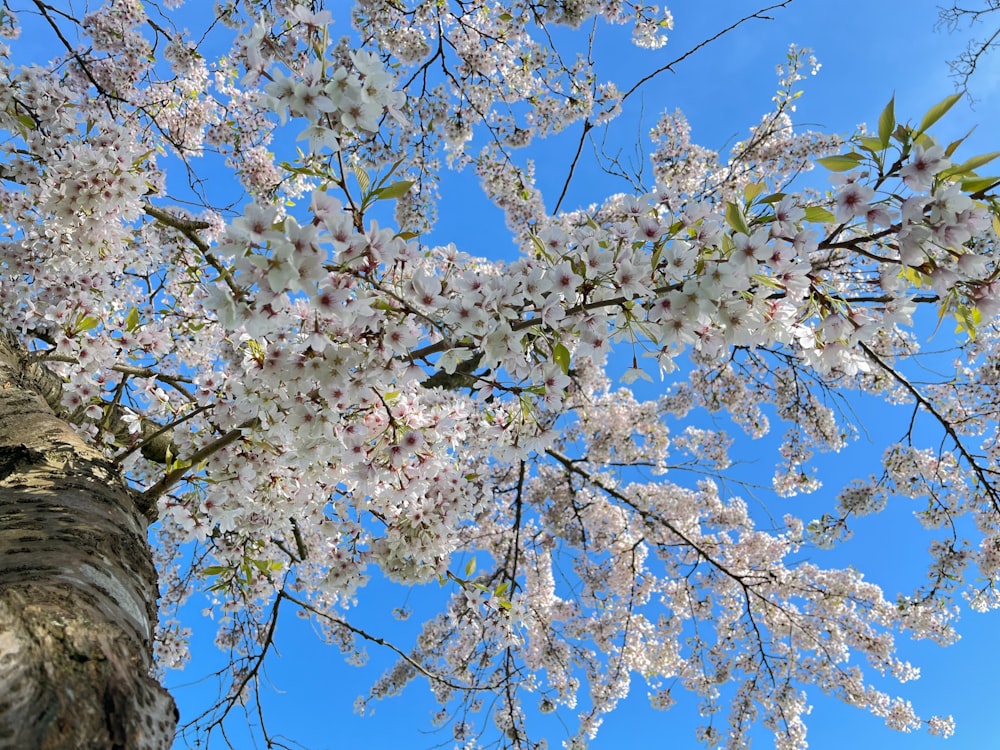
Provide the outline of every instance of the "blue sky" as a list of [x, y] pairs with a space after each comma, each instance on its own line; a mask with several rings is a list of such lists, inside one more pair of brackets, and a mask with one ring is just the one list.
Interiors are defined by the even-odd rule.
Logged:
[[[638, 128], [648, 128], [659, 111], [680, 107], [690, 119], [694, 141], [719, 150], [741, 138], [769, 107], [775, 84], [774, 66], [782, 61], [789, 43], [812, 47], [823, 66], [819, 75], [806, 81], [795, 119], [800, 126], [848, 134], [861, 122], [874, 123], [887, 100], [895, 94], [897, 117], [915, 119], [953, 89], [945, 60], [961, 51], [965, 37], [935, 30], [936, 0], [794, 0], [788, 8], [775, 11], [773, 22], [754, 21], [702, 51], [648, 87], [642, 99], [644, 118], [614, 122], [607, 138], [627, 149]], [[351, 704], [394, 659], [372, 645], [370, 665], [360, 669], [346, 665], [336, 651], [321, 644], [305, 621], [286, 616], [275, 639], [280, 657], [269, 661], [263, 694], [269, 731], [315, 749], [451, 747], [449, 732], [428, 733], [434, 706], [423, 683], [416, 682], [399, 698], [377, 704], [373, 717], [355, 717]], [[946, 742], [922, 735], [900, 735], [885, 728], [879, 720], [815, 694], [810, 722], [810, 748], [832, 750], [850, 743], [859, 748], [910, 749], [1000, 747], [993, 705], [1000, 672], [1000, 657], [995, 646], [999, 616], [969, 614], [963, 619], [963, 641], [945, 651], [931, 644], [904, 644], [903, 654], [923, 667], [923, 679], [902, 688], [921, 714], [954, 714], [959, 725], [954, 739]], [[854, 564], [895, 593], [893, 586], [911, 587], [921, 579], [925, 543], [908, 507], [896, 503], [877, 519], [870, 519], [847, 546], [823, 559], [837, 565]], [[666, 48], [651, 54], [629, 48], [626, 33], [611, 37], [597, 53], [604, 71], [624, 86], [760, 6], [745, 0], [683, 0], [672, 5], [676, 27]], [[643, 687], [637, 680], [634, 697], [608, 718], [593, 748], [647, 747], [698, 748], [692, 732], [699, 722], [694, 701], [683, 699], [666, 715], [648, 709]], [[466, 252], [496, 257], [512, 252], [501, 215], [475, 194], [475, 177], [466, 173], [445, 179], [437, 241], [453, 241]], [[979, 103], [960, 102], [938, 130], [946, 138], [959, 137], [979, 123], [964, 153], [968, 155], [1000, 148], [995, 122], [1000, 122], [1000, 57], [989, 58], [971, 85]], [[226, 663], [211, 643], [216, 626], [197, 617], [203, 602], [196, 596], [190, 608], [194, 658], [186, 669], [166, 676], [179, 702], [183, 722], [193, 718], [215, 694], [216, 682], [203, 676]], [[407, 604], [416, 614], [433, 613], [447, 592], [434, 586], [410, 591], [376, 583], [363, 590], [357, 620], [379, 635], [405, 643], [409, 630], [387, 616], [392, 609]], [[853, 476], [867, 475], [885, 443], [900, 436], [905, 427], [887, 418], [866, 438], [821, 467], [829, 473], [848, 465]], [[535, 151], [540, 185], [552, 206], [579, 130], [572, 129]], [[584, 162], [564, 206], [585, 204], [626, 187], [613, 185], [592, 163]], [[813, 498], [781, 501], [770, 508], [776, 516], [789, 510], [808, 518], [832, 503], [833, 480]], [[250, 747], [241, 718], [234, 714], [226, 729], [235, 748]], [[545, 725], [551, 747], [559, 747], [560, 727], [554, 722]], [[772, 463], [766, 458], [748, 465], [769, 478]], [[751, 446], [743, 457], [750, 461], [760, 446]], [[771, 744], [765, 734], [759, 741], [764, 748]], [[225, 746], [220, 736], [210, 746]]]
[[[795, 0], [768, 22], [754, 21], [681, 64], [675, 74], [662, 75], [643, 95], [644, 118], [614, 122], [608, 139], [627, 148], [637, 127], [648, 128], [658, 111], [680, 107], [689, 117], [695, 142], [720, 150], [740, 139], [768, 108], [775, 88], [774, 66], [782, 61], [789, 42], [813, 48], [823, 66], [819, 75], [806, 81], [795, 118], [798, 126], [849, 134], [862, 122], [874, 123], [886, 102], [895, 94], [897, 117], [915, 120], [953, 89], [945, 60], [961, 51], [965, 37], [936, 30], [937, 6], [935, 0]], [[288, 617], [277, 635], [279, 657], [267, 669], [274, 691], [264, 690], [269, 731], [314, 748], [427, 748], [451, 745], [448, 731], [433, 733], [429, 716], [436, 709], [422, 683], [414, 683], [401, 697], [375, 705], [375, 715], [363, 719], [352, 714], [352, 703], [393, 659], [373, 645], [368, 667], [347, 667], [335, 650], [320, 645], [306, 622]], [[860, 748], [915, 750], [1000, 747], [993, 705], [1000, 665], [995, 645], [998, 616], [967, 613], [962, 622], [963, 641], [946, 650], [930, 644], [902, 642], [903, 654], [922, 667], [922, 678], [901, 688], [922, 714], [953, 714], [959, 724], [955, 737], [947, 742], [920, 734], [900, 735], [865, 713], [812, 693], [809, 743], [814, 750], [838, 750], [848, 743]], [[921, 582], [926, 542], [908, 506], [895, 502], [880, 517], [865, 522], [849, 545], [822, 558], [831, 565], [856, 565], [894, 594]], [[690, 0], [672, 5], [676, 27], [666, 48], [651, 54], [631, 50], [625, 40], [607, 43], [597, 62], [620, 84], [628, 84], [759, 6], [743, 0], [723, 0], [710, 5]], [[667, 714], [650, 711], [639, 680], [632, 698], [607, 719], [593, 748], [647, 747], [698, 748], [692, 732], [699, 721], [694, 700], [684, 698]], [[453, 241], [468, 252], [496, 257], [512, 252], [500, 214], [475, 196], [475, 177], [465, 173], [445, 179], [437, 241]], [[820, 464], [830, 487], [810, 498], [779, 501], [769, 508], [776, 516], [789, 510], [810, 518], [832, 504], [839, 471], [862, 477], [873, 469], [885, 443], [903, 435], [904, 424], [880, 413], [876, 429], [834, 459]], [[978, 103], [960, 102], [938, 129], [943, 138], [955, 138], [980, 125], [969, 141], [967, 155], [998, 148], [995, 123], [1000, 121], [1000, 55], [988, 59], [971, 85]], [[406, 629], [387, 615], [402, 604], [430, 613], [445, 593], [433, 587], [408, 591], [376, 582], [362, 592], [358, 619], [380, 635], [405, 637]], [[210, 623], [195, 637], [193, 663], [183, 672], [169, 674], [184, 719], [192, 718], [213, 682], [181, 688], [223, 663], [209, 642], [213, 629]], [[546, 141], [535, 154], [540, 184], [552, 206], [578, 129]], [[588, 203], [618, 190], [592, 163], [585, 163], [564, 206]], [[227, 725], [235, 747], [247, 746], [240, 716]], [[564, 734], [554, 722], [543, 729], [554, 748]], [[772, 462], [765, 457], [747, 467], [769, 478]], [[762, 748], [772, 745], [766, 734], [757, 739]], [[752, 445], [743, 458], [754, 460]]]

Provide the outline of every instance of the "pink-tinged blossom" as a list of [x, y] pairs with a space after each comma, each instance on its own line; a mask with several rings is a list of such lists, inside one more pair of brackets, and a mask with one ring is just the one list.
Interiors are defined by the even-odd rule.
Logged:
[[758, 262], [763, 260], [770, 256], [772, 251], [768, 245], [770, 234], [768, 229], [757, 229], [751, 236], [739, 233], [734, 236], [734, 249], [729, 261], [740, 266], [742, 272], [750, 274], [757, 272]]
[[936, 175], [950, 166], [951, 162], [944, 154], [944, 149], [937, 144], [925, 149], [921, 144], [915, 143], [912, 148], [909, 161], [900, 169], [899, 175], [909, 188], [919, 190], [930, 187], [933, 179]]
[[625, 257], [619, 257], [615, 264], [614, 281], [616, 288], [624, 295], [629, 298], [647, 296], [651, 290], [640, 267], [629, 258]]
[[582, 280], [573, 269], [570, 261], [563, 261], [546, 270], [545, 274], [551, 285], [551, 291], [560, 295], [566, 300], [571, 303], [575, 302], [577, 295], [577, 291]]
[[837, 192], [836, 197], [834, 214], [837, 221], [846, 222], [856, 217], [863, 217], [867, 215], [870, 209], [869, 203], [874, 196], [874, 190], [866, 185], [856, 181], [851, 181], [842, 186]]
[[797, 204], [796, 196], [785, 196], [775, 205], [773, 221], [770, 226], [770, 233], [772, 237], [790, 238], [795, 236], [799, 222], [805, 217], [805, 210]]
[[874, 232], [877, 227], [890, 227], [894, 220], [894, 213], [886, 207], [882, 205], [875, 204], [870, 206], [864, 216], [868, 232]]

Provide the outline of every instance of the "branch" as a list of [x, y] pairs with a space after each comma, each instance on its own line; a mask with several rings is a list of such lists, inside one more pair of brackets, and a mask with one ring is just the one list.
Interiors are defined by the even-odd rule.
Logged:
[[981, 484], [985, 495], [989, 498], [994, 509], [1000, 516], [1000, 494], [994, 486], [987, 474], [997, 472], [979, 465], [973, 456], [965, 446], [952, 423], [943, 416], [929, 399], [925, 396], [901, 373], [887, 363], [865, 343], [861, 342], [859, 346], [868, 358], [912, 395], [918, 404], [934, 417], [948, 436], [955, 444], [956, 448], [963, 459], [967, 462]]
[[673, 67], [707, 46], [749, 21], [754, 19], [767, 20], [773, 20], [771, 16], [764, 15], [768, 12], [779, 9], [785, 8], [794, 0], [782, 0], [784, 1], [761, 9], [740, 19], [711, 37], [703, 41], [677, 58], [647, 75], [634, 84], [631, 88], [622, 95], [621, 102], [623, 102], [641, 86], [660, 74], [667, 71], [674, 72]]
[[198, 235], [198, 231], [208, 228], [209, 224], [204, 222], [177, 217], [162, 209], [156, 207], [147, 201], [144, 206], [145, 213], [166, 226], [177, 230], [197, 247], [207, 261], [224, 281], [237, 299], [241, 298], [245, 295], [232, 279], [230, 272], [213, 254], [208, 243]]
[[426, 678], [455, 690], [462, 691], [478, 690], [483, 691], [492, 691], [496, 689], [497, 685], [479, 686], [461, 685], [451, 682], [432, 672], [392, 643], [380, 637], [372, 635], [366, 631], [356, 627], [337, 617], [293, 596], [283, 590], [278, 593], [279, 598], [284, 598], [318, 617], [345, 629], [367, 641], [387, 648], [395, 653], [404, 661]]
[[[969, 40], [964, 51], [948, 63], [958, 88], [970, 98], [969, 83], [975, 73], [982, 58], [992, 50], [1000, 46], [1000, 23], [997, 28], [987, 36]], [[955, 32], [960, 26], [965, 25], [970, 29], [982, 22], [984, 18], [995, 12], [1000, 11], [1000, 2], [996, 0], [985, 0], [983, 9], [962, 8], [955, 2], [949, 7], [939, 7], [938, 27], [947, 27], [948, 31]]]
[[546, 449], [545, 453], [565, 467], [567, 471], [578, 475], [594, 486], [638, 513], [641, 518], [647, 522], [651, 520], [661, 524], [678, 538], [684, 544], [693, 550], [703, 559], [745, 589], [750, 588], [744, 578], [733, 572], [706, 552], [695, 542], [668, 520], [639, 507], [635, 502], [619, 491], [605, 484], [591, 472], [579, 466], [576, 461], [552, 449]]
[[221, 437], [196, 451], [182, 461], [184, 466], [171, 470], [157, 482], [139, 495], [138, 501], [145, 510], [147, 518], [155, 519], [156, 500], [171, 487], [181, 481], [185, 476], [190, 468], [242, 437], [244, 430], [256, 425], [258, 420], [252, 419], [231, 430]]
[[558, 213], [563, 200], [567, 192], [588, 134], [593, 127], [589, 119], [585, 119], [576, 151], [569, 167], [568, 173], [557, 201], [552, 212], [554, 215]]

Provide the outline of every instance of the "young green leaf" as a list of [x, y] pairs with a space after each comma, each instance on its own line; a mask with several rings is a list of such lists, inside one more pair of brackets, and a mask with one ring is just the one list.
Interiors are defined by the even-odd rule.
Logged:
[[140, 316], [137, 308], [132, 307], [126, 317], [125, 323], [125, 327], [128, 332], [133, 332], [138, 329], [140, 322]]
[[975, 177], [963, 180], [961, 183], [961, 188], [965, 193], [973, 194], [983, 192], [995, 187], [1000, 186], [1000, 177], [994, 176], [989, 177]]
[[959, 175], [963, 175], [971, 173], [976, 169], [1000, 157], [1000, 152], [989, 153], [969, 158], [968, 160], [945, 171], [945, 176]]
[[974, 132], [975, 128], [972, 128], [961, 138], [955, 140], [950, 143], [945, 150], [945, 156], [950, 159], [958, 147]]
[[766, 196], [758, 200], [758, 203], [765, 204], [774, 204], [780, 202], [787, 194], [783, 192], [778, 192]]
[[919, 133], [923, 133], [944, 116], [962, 96], [961, 92], [949, 96], [931, 108], [924, 117], [917, 131]]
[[570, 366], [570, 352], [562, 343], [556, 343], [553, 348], [552, 353], [552, 359], [557, 364], [564, 375], [568, 374]]
[[762, 182], [748, 184], [744, 189], [745, 205], [750, 206], [758, 196], [765, 192], [767, 186]]
[[367, 194], [370, 187], [370, 178], [366, 171], [360, 167], [356, 162], [352, 166], [353, 171], [361, 189], [363, 194]]
[[894, 103], [894, 96], [893, 96], [880, 115], [878, 122], [878, 137], [883, 149], [888, 147], [892, 134], [895, 128]]
[[751, 234], [750, 230], [739, 206], [733, 202], [727, 202], [725, 214], [726, 222], [736, 231], [747, 235]]
[[[651, 269], [655, 271], [658, 268], [664, 246], [663, 242], [660, 241], [655, 244], [651, 255], [650, 264]], [[583, 273], [576, 272], [582, 277], [586, 278], [586, 265], [583, 265]]]
[[863, 161], [864, 157], [860, 154], [852, 152], [851, 153], [820, 158], [815, 161], [831, 171], [838, 172], [847, 171], [856, 168]]
[[874, 154], [880, 153], [887, 148], [887, 144], [885, 144], [878, 138], [865, 136], [859, 139], [860, 146], [864, 149]]
[[401, 197], [406, 194], [414, 183], [412, 180], [401, 180], [384, 187], [377, 189], [376, 194], [378, 199], [396, 199]]
[[835, 220], [833, 213], [826, 209], [818, 206], [807, 206], [804, 211], [804, 217], [806, 221], [818, 223], [833, 223]]
[[96, 316], [84, 316], [79, 319], [76, 324], [76, 329], [78, 332], [96, 328], [100, 321]]

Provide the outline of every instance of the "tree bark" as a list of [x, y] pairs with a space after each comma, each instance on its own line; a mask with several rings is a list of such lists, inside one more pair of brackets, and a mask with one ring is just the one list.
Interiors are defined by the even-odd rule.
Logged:
[[167, 750], [172, 744], [177, 718], [174, 701], [152, 675], [152, 635], [156, 620], [157, 583], [142, 510], [117, 470], [55, 414], [45, 397], [45, 379], [33, 376], [39, 369], [13, 337], [0, 334], [0, 748], [23, 749]]

